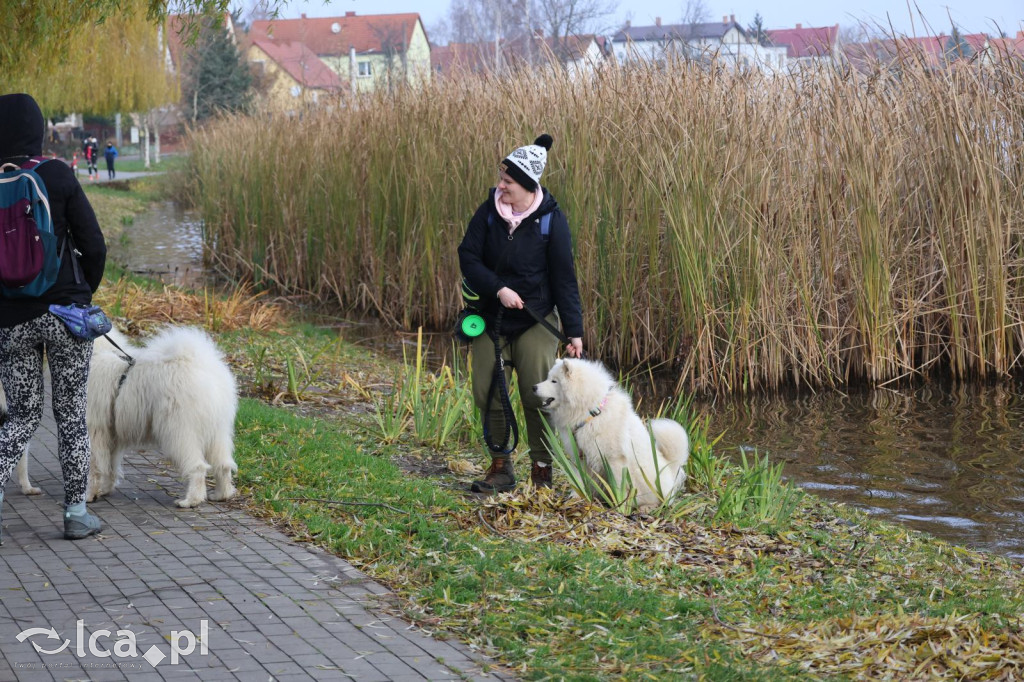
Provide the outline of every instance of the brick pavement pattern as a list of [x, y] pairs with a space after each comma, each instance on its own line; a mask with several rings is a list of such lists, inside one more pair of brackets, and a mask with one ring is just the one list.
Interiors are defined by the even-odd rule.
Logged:
[[[337, 556], [294, 542], [277, 530], [231, 506], [207, 503], [195, 509], [181, 510], [172, 505], [183, 486], [157, 453], [129, 453], [125, 459], [125, 479], [112, 496], [88, 507], [104, 522], [101, 535], [73, 542], [62, 539], [62, 481], [56, 455], [55, 426], [47, 401], [46, 415], [31, 445], [30, 476], [44, 494], [25, 497], [14, 479], [7, 485], [2, 516], [4, 544], [0, 549], [0, 680], [276, 680], [420, 681], [425, 680], [512, 680], [511, 676], [459, 642], [438, 640], [380, 608], [394, 595]], [[43, 632], [17, 637], [29, 628], [55, 629], [55, 637]], [[190, 652], [190, 632], [197, 640]]]

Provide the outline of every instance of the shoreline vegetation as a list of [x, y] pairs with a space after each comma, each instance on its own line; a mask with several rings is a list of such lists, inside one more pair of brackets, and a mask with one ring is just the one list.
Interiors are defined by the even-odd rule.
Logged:
[[[229, 359], [243, 395], [235, 434], [242, 506], [287, 529], [297, 541], [313, 543], [344, 558], [399, 595], [391, 607], [433, 636], [458, 638], [523, 679], [582, 679], [696, 678], [713, 680], [854, 679], [1015, 679], [1024, 676], [1024, 591], [1019, 564], [943, 542], [791, 489], [778, 479], [778, 469], [756, 459], [739, 467], [715, 456], [712, 434], [688, 417], [686, 403], [661, 406], [688, 425], [694, 444], [686, 493], [651, 515], [623, 513], [573, 494], [560, 471], [550, 492], [523, 486], [513, 493], [483, 499], [464, 492], [484, 462], [460, 356], [434, 373], [424, 369], [418, 349], [399, 364], [338, 339], [336, 319], [304, 314], [290, 302], [241, 286], [228, 293], [187, 291], [131, 277], [112, 262], [96, 300], [130, 333], [144, 333], [167, 321], [210, 328]], [[111, 222], [111, 204], [95, 201], [103, 226]], [[152, 194], [127, 191], [139, 211]], [[525, 481], [529, 463], [520, 455], [516, 470]]]
[[655, 365], [678, 377], [677, 390], [715, 393], [908, 381], [939, 374], [967, 381], [1019, 374], [1024, 354], [1024, 72], [1009, 60], [930, 71], [909, 60], [869, 75], [826, 70], [779, 78], [690, 64], [608, 69], [577, 83], [554, 73], [446, 81], [363, 99], [348, 108], [304, 112], [301, 117], [232, 118], [194, 133], [191, 158], [193, 192], [221, 266], [234, 276], [283, 293], [305, 293], [345, 311], [369, 311], [397, 328], [447, 329], [459, 307], [456, 249], [467, 219], [492, 185], [496, 158], [543, 131], [555, 140], [544, 182], [571, 217], [590, 351], [619, 370]]

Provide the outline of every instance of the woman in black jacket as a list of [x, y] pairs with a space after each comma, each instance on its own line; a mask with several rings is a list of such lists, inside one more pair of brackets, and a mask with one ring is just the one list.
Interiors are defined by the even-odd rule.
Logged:
[[[581, 358], [583, 329], [581, 308], [568, 223], [552, 194], [539, 185], [553, 138], [542, 134], [534, 143], [514, 150], [499, 165], [499, 182], [473, 216], [458, 250], [461, 270], [466, 284], [479, 298], [487, 332], [473, 340], [471, 371], [475, 404], [488, 418], [487, 426], [491, 434], [504, 432], [505, 418], [500, 403], [490, 390], [496, 360], [494, 344], [499, 343], [505, 368], [506, 383], [510, 382], [513, 367], [517, 373], [524, 410], [534, 486], [551, 486], [551, 456], [544, 441], [541, 405], [529, 388], [545, 379], [556, 358], [559, 340], [533, 317], [531, 311], [557, 328], [559, 321], [570, 342], [565, 349], [568, 355]], [[492, 452], [492, 463], [483, 480], [474, 482], [472, 491], [489, 493], [511, 490], [516, 484], [509, 452]]]
[[[49, 304], [89, 303], [103, 276], [106, 254], [105, 242], [91, 205], [70, 168], [63, 161], [49, 161], [38, 166], [36, 171], [46, 188], [58, 245], [65, 245], [57, 281], [38, 298], [7, 297], [0, 293], [0, 382], [7, 397], [8, 413], [0, 431], [0, 508], [2, 512], [3, 489], [42, 417], [44, 391], [43, 362], [44, 349], [49, 366], [52, 386], [52, 405], [58, 429], [58, 454], [62, 469], [65, 494], [64, 537], [77, 540], [99, 532], [101, 525], [97, 518], [85, 510], [85, 499], [91, 447], [86, 424], [86, 388], [93, 343], [74, 337], [62, 321], [48, 311]], [[0, 95], [0, 162], [21, 165], [33, 156], [41, 156], [45, 122], [36, 101], [27, 94]], [[79, 253], [76, 269], [72, 249]]]

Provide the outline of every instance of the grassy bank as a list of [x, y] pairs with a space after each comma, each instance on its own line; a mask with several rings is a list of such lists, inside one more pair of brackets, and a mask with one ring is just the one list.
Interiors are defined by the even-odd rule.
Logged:
[[[418, 370], [413, 358], [403, 367], [338, 341], [332, 329], [291, 321], [270, 301], [185, 294], [158, 286], [135, 295], [136, 284], [122, 282], [107, 289], [119, 315], [141, 330], [166, 319], [168, 310], [183, 321], [213, 320], [245, 396], [237, 420], [236, 449], [243, 503], [250, 512], [272, 518], [301, 541], [313, 543], [343, 557], [397, 592], [401, 614], [432, 634], [469, 643], [527, 679], [631, 679], [697, 676], [701, 679], [1010, 679], [1024, 674], [1024, 633], [1018, 620], [1024, 606], [1020, 566], [936, 540], [800, 494], [785, 519], [762, 519], [755, 503], [723, 518], [724, 491], [745, 473], [716, 458], [698, 423], [689, 426], [705, 470], [691, 466], [686, 494], [654, 515], [622, 514], [573, 495], [560, 471], [552, 492], [523, 487], [515, 493], [486, 499], [464, 492], [483, 461], [475, 436], [460, 424], [442, 443], [432, 444], [440, 417], [461, 400], [453, 394], [421, 422], [407, 408], [453, 390], [445, 369], [435, 375]], [[404, 425], [386, 435], [382, 429], [391, 417]], [[719, 488], [710, 487], [707, 470], [718, 471]], [[517, 461], [519, 475], [526, 479], [528, 463]], [[248, 320], [274, 320], [259, 330]]]
[[544, 181], [569, 215], [578, 255], [588, 342], [597, 355], [620, 366], [648, 363], [669, 365], [688, 389], [739, 391], [785, 383], [827, 385], [863, 380], [879, 383], [943, 370], [959, 378], [998, 376], [1019, 370], [1024, 359], [1024, 253], [1021, 249], [1024, 220], [1024, 76], [1010, 65], [930, 71], [905, 63], [900, 69], [867, 77], [823, 71], [798, 80], [693, 68], [605, 70], [590, 82], [572, 82], [556, 75], [518, 75], [515, 80], [441, 82], [420, 90], [367, 99], [354, 106], [292, 118], [235, 119], [199, 132], [193, 142], [194, 193], [218, 253], [233, 272], [288, 292], [306, 292], [343, 310], [365, 309], [402, 328], [447, 325], [458, 308], [456, 249], [468, 218], [494, 182], [495, 164], [508, 151], [546, 130], [556, 139]]
[[559, 472], [554, 491], [529, 490], [484, 500], [463, 492], [481, 464], [478, 433], [460, 419], [443, 439], [437, 436], [445, 414], [466, 409], [458, 368], [426, 373], [412, 354], [402, 366], [340, 341], [331, 326], [289, 318], [284, 304], [240, 290], [232, 295], [190, 293], [123, 276], [112, 263], [98, 300], [129, 329], [142, 332], [169, 320], [207, 326], [227, 353], [243, 394], [235, 440], [243, 505], [287, 527], [297, 540], [313, 543], [340, 555], [395, 590], [404, 616], [432, 634], [471, 643], [526, 679], [762, 679], [1012, 679], [1024, 676], [1024, 633], [1019, 622], [1024, 605], [1019, 566], [929, 538], [802, 495], [788, 517], [765, 521], [751, 505], [723, 518], [723, 491], [745, 473], [718, 460], [700, 424], [690, 424], [696, 452], [686, 495], [655, 515], [622, 514], [572, 495]]

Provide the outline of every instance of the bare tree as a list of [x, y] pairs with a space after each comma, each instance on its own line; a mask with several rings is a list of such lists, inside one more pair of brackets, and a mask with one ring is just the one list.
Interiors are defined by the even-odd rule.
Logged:
[[241, 27], [246, 32], [248, 32], [254, 21], [263, 21], [277, 18], [279, 14], [279, 8], [274, 0], [248, 0], [241, 6], [237, 7], [233, 14], [236, 25]]
[[408, 48], [404, 26], [398, 25], [371, 25], [371, 29], [379, 40], [385, 60], [385, 77], [388, 90], [394, 90], [398, 85], [407, 83], [408, 77]]
[[452, 30], [449, 22], [447, 18], [441, 17], [427, 27], [428, 34], [430, 38], [430, 44], [433, 46], [446, 44], [452, 41]]
[[873, 27], [863, 22], [850, 25], [841, 26], [839, 32], [839, 40], [840, 44], [847, 45], [862, 43], [885, 37], [885, 34], [876, 27]]
[[452, 42], [477, 44], [482, 46], [487, 42], [493, 45], [487, 49], [487, 61], [492, 63], [493, 70], [502, 71], [502, 52], [504, 44], [529, 36], [529, 11], [524, 9], [524, 4], [532, 0], [514, 0], [510, 2], [503, 0], [451, 0], [446, 25], [447, 36]]
[[706, 23], [710, 17], [710, 11], [703, 0], [688, 0], [683, 7], [681, 20], [681, 24], [692, 26], [702, 23]]
[[602, 23], [617, 10], [617, 0], [537, 0], [538, 20], [546, 35], [551, 35], [554, 44], [553, 48], [557, 56], [563, 59], [567, 56], [569, 36], [595, 32], [602, 29]]
[[451, 40], [455, 42], [467, 43], [488, 42], [496, 38], [505, 40], [517, 38], [527, 33], [528, 29], [523, 18], [522, 5], [523, 0], [508, 2], [501, 0], [451, 0], [447, 21]]
[[682, 16], [680, 22], [682, 35], [668, 36], [662, 48], [664, 53], [672, 52], [674, 58], [681, 58], [687, 61], [703, 57], [701, 48], [691, 44], [697, 37], [697, 25], [709, 22], [710, 16], [710, 11], [703, 0], [687, 0], [682, 9]]

